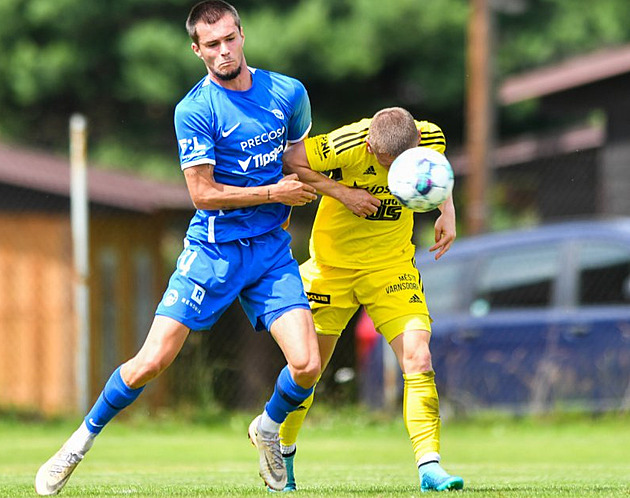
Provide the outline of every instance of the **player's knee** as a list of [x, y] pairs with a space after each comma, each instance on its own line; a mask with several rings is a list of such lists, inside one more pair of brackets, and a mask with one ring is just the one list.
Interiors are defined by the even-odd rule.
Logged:
[[428, 349], [421, 348], [414, 351], [406, 352], [403, 357], [401, 366], [404, 373], [417, 373], [431, 371], [432, 367], [431, 355]]
[[294, 379], [297, 384], [303, 387], [311, 387], [316, 383], [321, 373], [321, 363], [319, 355], [314, 355], [306, 358], [302, 361], [296, 362], [291, 365], [291, 369], [293, 373]]
[[129, 362], [129, 368], [126, 369], [125, 382], [130, 388], [138, 388], [143, 386], [153, 379], [160, 375], [168, 365], [159, 358], [143, 358], [141, 359], [135, 358]]

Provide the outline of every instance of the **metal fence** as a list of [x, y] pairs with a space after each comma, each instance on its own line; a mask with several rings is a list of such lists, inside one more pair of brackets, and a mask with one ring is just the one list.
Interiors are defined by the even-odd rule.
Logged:
[[[21, 186], [0, 179], [0, 280], [4, 292], [0, 304], [0, 410], [12, 407], [49, 413], [72, 412], [77, 409], [76, 328], [74, 317], [71, 237], [68, 196], [42, 187]], [[161, 212], [124, 209], [101, 202], [90, 206], [90, 365], [89, 392], [93, 401], [112, 369], [138, 351], [174, 264], [191, 212], [181, 211], [170, 217]], [[273, 381], [284, 364], [281, 352], [268, 334], [254, 332], [238, 304], [232, 305], [211, 332], [192, 332], [179, 357], [161, 380], [146, 391], [147, 402], [153, 406], [201, 405], [233, 409], [249, 409], [261, 406], [273, 388]], [[492, 195], [492, 224], [499, 229], [514, 225], [539, 223], [558, 215], [580, 215], [597, 213], [596, 150], [497, 169]], [[319, 385], [318, 399], [336, 404], [361, 402], [376, 409], [398, 409], [400, 401], [400, 373], [385, 344], [361, 331], [359, 313], [350, 322]], [[294, 254], [300, 262], [307, 258], [308, 234], [316, 205], [294, 210], [291, 228]], [[416, 243], [427, 248], [436, 213], [418, 216]], [[460, 218], [466, 208], [462, 180], [458, 179], [455, 192]], [[472, 370], [467, 374], [487, 379], [492, 373]], [[499, 376], [485, 381], [503, 383]]]

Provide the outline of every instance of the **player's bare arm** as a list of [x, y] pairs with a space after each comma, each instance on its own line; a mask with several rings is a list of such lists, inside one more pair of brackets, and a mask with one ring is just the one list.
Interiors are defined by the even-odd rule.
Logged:
[[428, 250], [432, 252], [436, 250], [435, 259], [437, 260], [449, 250], [456, 237], [456, 216], [452, 196], [437, 208], [441, 211], [441, 214], [436, 221], [434, 226], [435, 232], [435, 244]]
[[366, 190], [358, 188], [352, 188], [345, 186], [323, 174], [312, 170], [309, 165], [303, 141], [288, 148], [283, 155], [283, 167], [284, 173], [297, 174], [300, 180], [314, 187], [320, 194], [332, 197], [343, 203], [345, 207], [357, 216], [364, 218], [376, 212], [381, 203], [379, 199], [375, 197]]
[[285, 177], [275, 184], [251, 187], [239, 187], [220, 183], [215, 180], [213, 173], [214, 167], [209, 164], [190, 167], [183, 170], [189, 192], [194, 205], [197, 209], [204, 210], [233, 209], [270, 203], [280, 203], [291, 206], [301, 206], [312, 201], [317, 198], [315, 188], [298, 180], [297, 174]]

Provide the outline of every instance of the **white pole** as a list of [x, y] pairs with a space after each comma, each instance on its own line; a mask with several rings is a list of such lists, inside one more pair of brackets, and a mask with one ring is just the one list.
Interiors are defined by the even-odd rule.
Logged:
[[86, 160], [87, 154], [87, 125], [86, 118], [80, 114], [73, 114], [70, 120], [70, 165], [71, 173], [70, 196], [74, 278], [74, 297], [77, 337], [76, 364], [77, 407], [81, 413], [85, 413], [89, 407], [89, 356], [90, 344], [89, 311], [89, 221]]

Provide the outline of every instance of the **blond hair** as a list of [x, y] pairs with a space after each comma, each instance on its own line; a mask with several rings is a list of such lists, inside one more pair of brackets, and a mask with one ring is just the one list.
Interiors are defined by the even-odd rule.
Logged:
[[374, 151], [380, 154], [385, 154], [395, 157], [408, 149], [418, 145], [418, 131], [413, 117], [406, 109], [399, 107], [392, 107], [380, 110], [374, 115], [370, 124], [368, 138], [370, 145]]

